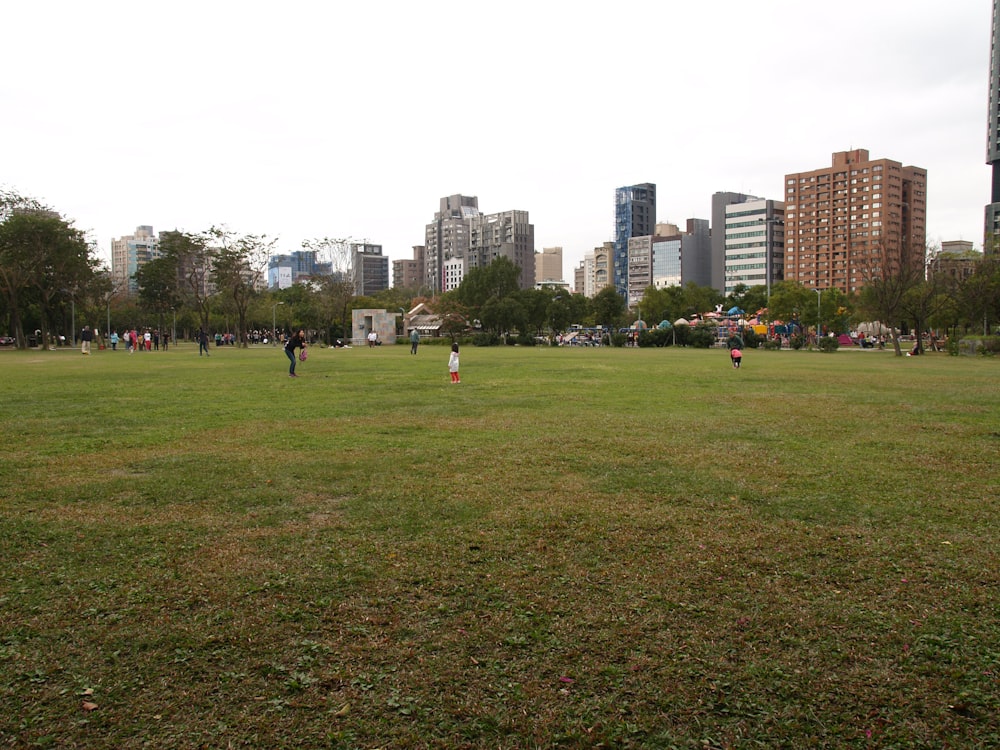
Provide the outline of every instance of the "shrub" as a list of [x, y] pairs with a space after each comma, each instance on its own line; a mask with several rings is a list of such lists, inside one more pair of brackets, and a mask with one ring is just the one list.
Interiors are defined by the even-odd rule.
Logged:
[[742, 337], [744, 341], [744, 349], [751, 349], [758, 348], [764, 339], [751, 328], [746, 328], [743, 332]]
[[533, 336], [524, 333], [520, 333], [514, 340], [515, 344], [519, 346], [535, 346], [536, 342]]
[[799, 334], [795, 334], [790, 337], [790, 347], [795, 350], [800, 350], [806, 343], [806, 339], [804, 335]]
[[823, 336], [817, 342], [817, 348], [823, 352], [832, 352], [837, 351], [840, 345], [838, 338], [834, 336]]
[[662, 347], [671, 345], [673, 336], [673, 332], [669, 329], [661, 329], [657, 328], [639, 332], [638, 347]]
[[697, 348], [710, 348], [715, 342], [717, 337], [716, 332], [716, 326], [700, 324], [690, 329], [688, 341], [693, 346]]
[[766, 350], [780, 350], [781, 346], [781, 339], [767, 339], [763, 341], [762, 348]]
[[613, 333], [610, 337], [610, 344], [611, 346], [620, 348], [625, 346], [627, 339], [626, 334], [620, 333]]
[[500, 338], [497, 334], [490, 332], [484, 332], [474, 336], [472, 341], [473, 345], [482, 347], [487, 346], [496, 346], [501, 343]]

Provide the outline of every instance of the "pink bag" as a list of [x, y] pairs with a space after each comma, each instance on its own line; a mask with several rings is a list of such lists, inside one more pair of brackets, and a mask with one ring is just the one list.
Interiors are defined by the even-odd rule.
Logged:
[[307, 351], [304, 347], [300, 351], [299, 357], [300, 361], [305, 361], [307, 358]]

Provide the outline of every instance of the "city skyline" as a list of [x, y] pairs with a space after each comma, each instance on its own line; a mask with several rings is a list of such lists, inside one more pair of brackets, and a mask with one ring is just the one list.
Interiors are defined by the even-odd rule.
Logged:
[[[855, 2], [828, 9], [777, 0], [762, 7], [726, 1], [696, 9], [641, 2], [627, 16], [609, 8], [569, 12], [576, 5], [509, 3], [501, 17], [478, 5], [447, 17], [429, 16], [418, 4], [397, 9], [387, 18], [380, 3], [348, 8], [317, 8], [293, 3], [272, 15], [227, 2], [138, 8], [117, 3], [16, 5], [7, 12], [9, 27], [19, 29], [0, 53], [9, 70], [23, 71], [0, 84], [8, 116], [0, 124], [0, 186], [39, 198], [92, 233], [101, 258], [110, 262], [111, 242], [141, 225], [200, 232], [214, 225], [280, 237], [279, 253], [300, 249], [301, 241], [329, 235], [380, 244], [391, 260], [411, 258], [442, 195], [477, 195], [484, 211], [527, 210], [535, 227], [535, 249], [563, 246], [566, 281], [587, 252], [614, 238], [614, 193], [618, 187], [649, 182], [657, 185], [657, 220], [682, 224], [689, 218], [709, 219], [713, 193], [731, 190], [780, 200], [784, 175], [821, 165], [833, 152], [862, 148], [928, 170], [928, 243], [964, 239], [982, 245], [983, 207], [990, 201], [990, 171], [985, 162], [991, 3]], [[670, 32], [643, 47], [629, 46], [629, 66], [615, 60], [614, 44], [656, 27]]]

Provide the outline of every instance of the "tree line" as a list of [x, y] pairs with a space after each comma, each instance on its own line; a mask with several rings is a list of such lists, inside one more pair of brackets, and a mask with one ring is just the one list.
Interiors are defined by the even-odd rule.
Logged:
[[893, 331], [921, 333], [931, 327], [956, 335], [979, 331], [987, 335], [1000, 317], [1000, 266], [994, 253], [979, 261], [972, 275], [957, 277], [879, 263], [877, 254], [862, 269], [865, 281], [860, 291], [849, 295], [833, 288], [817, 291], [795, 282], [777, 281], [768, 297], [766, 287], [739, 285], [729, 294], [695, 284], [647, 289], [635, 309], [610, 287], [589, 298], [558, 288], [520, 289], [520, 269], [508, 258], [499, 258], [486, 267], [470, 269], [458, 288], [431, 298], [421, 289], [390, 288], [370, 297], [356, 296], [351, 269], [351, 240], [324, 237], [303, 242], [303, 247], [331, 260], [335, 271], [283, 289], [262, 289], [260, 284], [278, 240], [262, 234], [241, 234], [220, 226], [196, 233], [169, 231], [160, 233], [159, 256], [142, 265], [136, 274], [137, 297], [115, 287], [110, 270], [99, 261], [96, 248], [74, 224], [38, 201], [12, 193], [0, 193], [0, 293], [8, 328], [22, 349], [30, 342], [25, 332], [39, 331], [40, 345], [51, 340], [53, 331], [73, 332], [76, 319], [105, 332], [135, 328], [181, 329], [181, 337], [191, 337], [196, 330], [233, 332], [241, 346], [250, 343], [250, 331], [306, 328], [321, 340], [350, 339], [352, 309], [371, 307], [403, 312], [424, 301], [442, 319], [442, 333], [455, 337], [473, 330], [500, 336], [513, 332], [538, 336], [567, 330], [571, 324], [618, 329], [641, 319], [650, 327], [718, 309], [737, 307], [751, 314], [766, 307], [768, 321], [795, 322], [806, 328], [842, 333], [863, 321], [878, 321]]

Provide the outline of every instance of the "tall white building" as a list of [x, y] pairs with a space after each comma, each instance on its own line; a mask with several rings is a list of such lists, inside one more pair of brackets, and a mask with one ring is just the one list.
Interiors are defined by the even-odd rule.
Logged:
[[725, 277], [724, 293], [729, 295], [739, 283], [748, 287], [765, 286], [769, 296], [772, 285], [784, 278], [784, 202], [746, 196], [746, 201], [726, 204], [724, 229], [725, 245], [724, 267]]
[[151, 260], [160, 257], [159, 238], [154, 234], [152, 225], [139, 225], [133, 235], [112, 239], [112, 280], [115, 290], [133, 296], [138, 293], [138, 286], [135, 275], [140, 268]]

